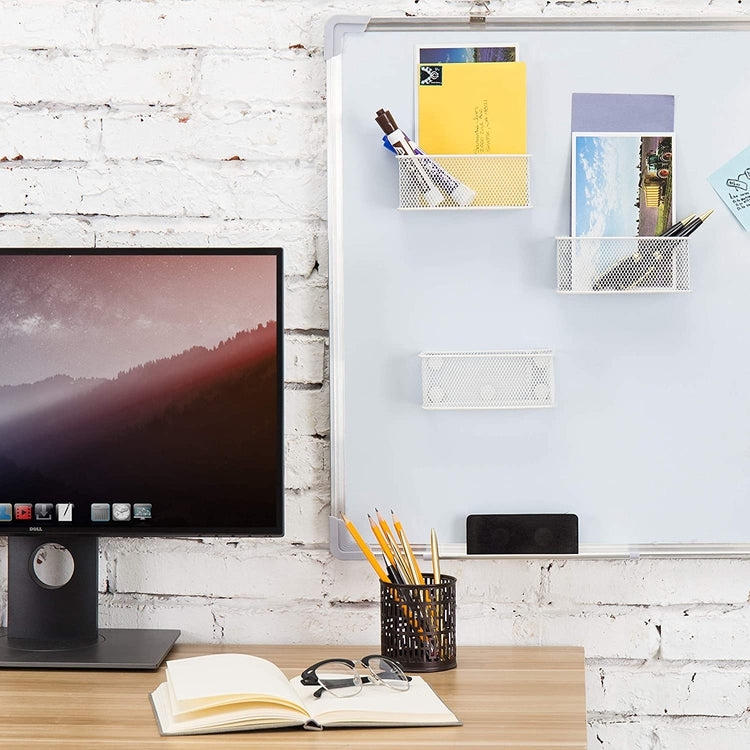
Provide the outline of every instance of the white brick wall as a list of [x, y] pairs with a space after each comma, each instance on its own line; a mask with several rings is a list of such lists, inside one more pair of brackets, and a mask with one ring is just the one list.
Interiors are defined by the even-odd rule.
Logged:
[[[325, 70], [322, 56], [323, 24], [331, 14], [462, 15], [470, 4], [463, 0], [338, 0], [328, 3], [285, 0], [0, 0], [0, 245], [102, 247], [267, 245], [286, 249], [286, 535], [284, 539], [104, 540], [101, 557], [101, 619], [106, 626], [180, 627], [187, 642], [378, 642], [377, 584], [365, 563], [341, 563], [327, 553], [329, 503], [325, 137]], [[590, 747], [623, 750], [736, 750], [750, 745], [750, 560], [552, 561], [446, 561], [446, 569], [460, 578], [458, 637], [463, 644], [579, 644], [586, 647]], [[529, 15], [749, 14], [747, 2], [728, 0], [492, 0], [506, 14]], [[6, 548], [0, 539], [0, 578], [4, 577]], [[5, 585], [0, 583], [0, 614], [5, 617]]]
[[94, 45], [95, 5], [85, 0], [67, 0], [64, 4], [53, 0], [4, 0], [0, 5], [0, 11], [3, 21], [0, 25], [0, 47], [8, 47], [22, 49], [54, 48], [59, 49], [85, 49]]
[[25, 50], [0, 53], [0, 102], [27, 105], [49, 102], [58, 105], [156, 104], [161, 105], [181, 104], [190, 93], [196, 57], [194, 52], [173, 50], [165, 52], [117, 51], [102, 51]]

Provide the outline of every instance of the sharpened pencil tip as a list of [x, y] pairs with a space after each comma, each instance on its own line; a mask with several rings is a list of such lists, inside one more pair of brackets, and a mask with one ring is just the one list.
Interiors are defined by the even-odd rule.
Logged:
[[706, 212], [702, 215], [699, 217], [701, 221], [705, 221], [714, 211], [715, 210], [711, 209], [710, 210]]

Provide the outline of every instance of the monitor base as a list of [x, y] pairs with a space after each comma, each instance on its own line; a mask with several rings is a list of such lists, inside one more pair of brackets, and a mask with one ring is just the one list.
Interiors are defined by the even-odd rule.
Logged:
[[128, 629], [100, 629], [97, 643], [73, 648], [63, 648], [55, 649], [37, 642], [20, 639], [8, 638], [7, 629], [0, 627], [0, 668], [79, 669], [152, 670], [158, 669], [179, 636], [180, 630]]

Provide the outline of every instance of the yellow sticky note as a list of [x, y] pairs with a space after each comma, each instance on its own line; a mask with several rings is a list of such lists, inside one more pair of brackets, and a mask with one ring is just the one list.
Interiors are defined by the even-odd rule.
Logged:
[[426, 85], [418, 85], [418, 145], [426, 154], [526, 154], [526, 68], [523, 62], [473, 63], [446, 63], [441, 65], [441, 77]]

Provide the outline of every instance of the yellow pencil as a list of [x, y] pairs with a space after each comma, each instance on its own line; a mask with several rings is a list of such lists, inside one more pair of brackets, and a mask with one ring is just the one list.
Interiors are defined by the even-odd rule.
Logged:
[[[401, 540], [403, 546], [414, 574], [415, 581], [418, 585], [425, 586], [426, 584], [413, 551], [401, 523], [392, 510], [392, 516], [394, 527]], [[435, 609], [432, 605], [432, 599], [428, 590], [426, 588], [423, 592], [424, 601], [427, 606], [426, 612], [433, 630], [437, 629], [435, 623], [437, 620]]]
[[369, 514], [367, 516], [373, 532], [382, 550], [385, 557], [389, 564], [395, 566], [394, 557], [390, 546], [375, 522]]
[[341, 517], [346, 527], [370, 563], [380, 579], [385, 582], [390, 582], [390, 580], [385, 572], [374, 556], [372, 552], [355, 527], [345, 514], [341, 513]]
[[376, 507], [376, 515], [379, 523], [384, 533], [385, 537], [390, 545], [396, 561], [395, 567], [399, 570], [404, 578], [405, 582], [416, 584], [417, 582], [412, 573], [404, 555], [402, 555], [397, 542], [387, 523]]
[[[394, 571], [397, 570], [395, 565], [393, 556], [388, 543], [372, 517], [368, 513], [368, 518], [373, 532], [386, 558], [393, 567]], [[418, 621], [415, 613], [411, 612], [409, 608], [406, 604], [402, 602], [398, 594], [394, 592], [394, 598], [399, 603], [404, 614], [422, 639], [432, 643], [434, 639], [428, 638]], [[396, 580], [390, 582], [396, 584]]]
[[400, 539], [415, 578], [415, 582], [421, 585], [425, 585], [425, 582], [412, 549], [409, 543], [404, 530], [399, 520], [391, 510], [394, 527]]

